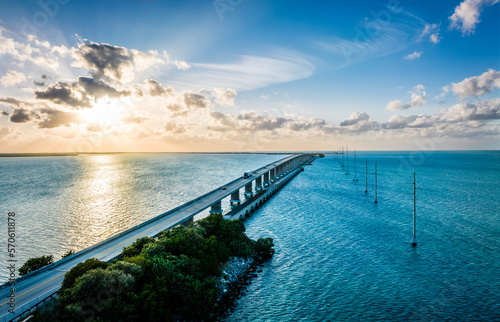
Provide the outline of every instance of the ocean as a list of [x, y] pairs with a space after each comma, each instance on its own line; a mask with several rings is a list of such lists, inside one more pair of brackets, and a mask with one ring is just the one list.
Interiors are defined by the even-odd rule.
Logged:
[[[358, 181], [354, 181], [354, 158], [349, 154], [349, 176], [331, 154], [316, 160], [244, 222], [250, 238], [269, 237], [274, 238], [276, 253], [238, 300], [226, 321], [395, 321], [444, 320], [489, 321], [500, 320], [500, 280], [498, 276], [500, 267], [500, 151], [403, 152], [361, 152], [357, 153], [356, 170]], [[16, 212], [16, 254], [21, 262], [29, 257], [52, 254], [57, 259], [69, 249], [80, 250], [177, 206], [240, 176], [247, 170], [255, 169], [286, 156], [259, 154], [111, 154], [58, 157], [0, 158], [0, 203], [3, 216], [0, 222], [4, 246], [7, 241], [7, 212]], [[413, 172], [416, 176], [417, 247], [412, 247]], [[377, 162], [377, 203], [374, 202], [374, 169]], [[365, 193], [365, 160], [368, 161], [368, 192]], [[0, 271], [2, 280], [6, 280], [7, 272], [3, 266]]]

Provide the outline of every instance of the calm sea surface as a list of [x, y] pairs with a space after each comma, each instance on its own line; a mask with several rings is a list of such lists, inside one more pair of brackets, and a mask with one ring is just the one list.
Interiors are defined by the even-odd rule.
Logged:
[[[250, 285], [227, 320], [234, 321], [343, 321], [459, 320], [500, 321], [500, 152], [474, 152], [359, 152], [357, 160], [358, 181], [354, 181], [353, 161], [350, 157], [348, 176], [331, 155], [317, 159], [244, 223], [251, 238], [273, 237], [277, 253]], [[30, 257], [51, 254], [58, 258], [69, 249], [80, 250], [179, 205], [234, 179], [247, 169], [254, 169], [283, 157], [274, 155], [170, 155], [122, 154], [118, 155], [88, 155], [76, 157], [0, 158], [0, 228], [2, 243], [6, 245], [6, 215], [11, 210], [17, 214], [17, 255], [21, 262]], [[417, 248], [411, 248], [413, 196], [413, 171], [417, 179]], [[378, 204], [374, 203], [374, 162], [378, 164]], [[368, 193], [365, 193], [365, 157], [368, 157]], [[6, 270], [1, 267], [1, 278], [5, 280]], [[8, 258], [4, 249], [2, 258]]]

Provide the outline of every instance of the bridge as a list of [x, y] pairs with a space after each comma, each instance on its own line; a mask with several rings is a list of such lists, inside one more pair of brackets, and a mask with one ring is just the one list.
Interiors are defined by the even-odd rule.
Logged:
[[[222, 203], [224, 199], [230, 196], [231, 211], [223, 217], [230, 219], [238, 219], [246, 215], [260, 205], [302, 170], [302, 165], [309, 164], [317, 157], [311, 154], [296, 154], [262, 167], [211, 191], [182, 205], [99, 243], [38, 270], [18, 278], [14, 286], [6, 284], [0, 286], [0, 322], [6, 321], [19, 320], [21, 315], [27, 314], [34, 310], [48, 298], [55, 294], [60, 287], [66, 272], [79, 263], [91, 258], [96, 258], [102, 261], [110, 261], [120, 256], [122, 249], [132, 244], [136, 239], [147, 236], [152, 237], [157, 236], [159, 232], [169, 229], [180, 224], [188, 224], [192, 221], [194, 216], [208, 209], [210, 213], [222, 213]], [[8, 312], [10, 308], [15, 308], [15, 313]], [[245, 196], [242, 202], [241, 195]]]

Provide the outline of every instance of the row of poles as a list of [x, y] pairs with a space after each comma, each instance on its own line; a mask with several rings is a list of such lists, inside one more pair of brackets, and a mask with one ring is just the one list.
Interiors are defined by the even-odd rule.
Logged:
[[[349, 175], [349, 151], [347, 145], [345, 153], [343, 145], [340, 150], [340, 151], [336, 153], [341, 155], [340, 159], [335, 156], [335, 152], [333, 155], [339, 164], [341, 168], [345, 168], [345, 175]], [[412, 246], [417, 246], [416, 233], [416, 177], [414, 172], [413, 175], [413, 229]], [[377, 194], [377, 161], [374, 164], [374, 203], [378, 203]], [[368, 158], [365, 158], [365, 193], [368, 193]], [[358, 181], [357, 174], [357, 166], [356, 151], [354, 151], [354, 176], [353, 181]], [[346, 156], [344, 159], [344, 154]]]

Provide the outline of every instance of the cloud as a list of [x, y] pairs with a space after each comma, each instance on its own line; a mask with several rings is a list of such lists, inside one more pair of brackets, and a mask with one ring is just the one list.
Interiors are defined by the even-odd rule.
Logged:
[[10, 121], [14, 123], [26, 123], [31, 121], [32, 120], [37, 118], [37, 115], [32, 111], [27, 109], [21, 108], [15, 108], [10, 114]]
[[441, 38], [439, 34], [440, 32], [440, 24], [434, 23], [435, 24], [431, 24], [425, 23], [424, 28], [416, 40], [421, 41], [425, 38], [428, 37], [428, 38], [431, 42], [435, 44], [439, 43], [442, 38]]
[[369, 120], [370, 119], [369, 115], [363, 112], [364, 113], [357, 112], [353, 112], [349, 118], [340, 123], [340, 126], [347, 126], [354, 125], [360, 122]]
[[481, 12], [483, 8], [494, 5], [500, 1], [500, 0], [465, 0], [458, 5], [455, 9], [453, 15], [449, 17], [450, 23], [449, 29], [453, 30], [454, 29], [460, 30], [462, 32], [462, 36], [469, 35], [475, 32], [476, 25], [480, 22], [479, 17]]
[[489, 70], [478, 76], [467, 78], [460, 82], [451, 84], [451, 89], [455, 95], [459, 96], [461, 99], [465, 99], [470, 96], [475, 97], [487, 94], [491, 92], [491, 90], [500, 88], [500, 72], [496, 71], [490, 68]]
[[0, 127], [0, 136], [6, 136], [8, 135], [16, 132], [16, 129], [12, 127]]
[[130, 92], [124, 91], [118, 91], [113, 87], [107, 84], [102, 81], [98, 80], [97, 81], [91, 78], [85, 77], [78, 77], [77, 82], [78, 86], [82, 89], [82, 93], [84, 93], [89, 96], [94, 98], [94, 100], [106, 96], [111, 98], [115, 98], [123, 96], [127, 96], [130, 95]]
[[175, 95], [175, 90], [171, 86], [165, 87], [158, 81], [153, 79], [151, 79], [144, 81], [146, 82], [146, 86], [150, 95], [153, 96], [171, 96]]
[[404, 110], [417, 107], [424, 105], [427, 101], [428, 96], [424, 90], [426, 88], [420, 84], [415, 86], [411, 92], [411, 101], [403, 104], [401, 100], [395, 100], [388, 103], [385, 110]]
[[40, 99], [47, 100], [57, 104], [64, 105], [71, 108], [91, 108], [93, 102], [102, 97], [118, 98], [118, 97], [131, 95], [131, 91], [120, 91], [100, 80], [94, 80], [93, 78], [83, 77], [78, 77], [77, 81], [71, 83], [69, 82], [59, 82], [48, 86], [43, 90], [35, 90], [35, 98]]
[[125, 116], [121, 119], [124, 123], [131, 124], [140, 124], [145, 122], [149, 119], [147, 118], [138, 116], [130, 115], [129, 116]]
[[66, 112], [50, 108], [44, 108], [40, 110], [43, 119], [38, 123], [38, 127], [44, 129], [48, 129], [57, 127], [62, 126], [70, 126], [72, 123], [77, 124], [81, 122], [80, 116], [73, 112]]
[[230, 114], [226, 114], [215, 111], [210, 113], [210, 115], [214, 121], [213, 124], [207, 127], [208, 130], [216, 132], [223, 132], [252, 133], [262, 132], [285, 131], [297, 132], [315, 129], [320, 130], [327, 126], [326, 122], [322, 119], [314, 118], [309, 119], [303, 118], [280, 117], [269, 115], [260, 114], [254, 111], [246, 111], [238, 115]]
[[435, 97], [435, 99], [440, 99], [444, 97], [450, 90], [450, 86], [447, 85], [442, 88], [442, 93]]
[[237, 93], [234, 89], [228, 88], [215, 88], [212, 90], [203, 90], [202, 93], [205, 93], [213, 97], [216, 103], [223, 105], [234, 106], [234, 99], [237, 95]]
[[0, 98], [0, 104], [2, 104], [2, 103], [11, 105], [15, 107], [18, 107], [26, 105], [31, 105], [27, 103], [27, 102], [19, 100], [15, 98], [11, 97], [4, 97]]
[[102, 79], [124, 83], [130, 82], [134, 80], [136, 72], [143, 71], [149, 68], [164, 65], [169, 65], [176, 66], [178, 69], [185, 70], [191, 67], [187, 62], [176, 60], [170, 60], [166, 52], [162, 56], [156, 51], [152, 50], [147, 52], [143, 52], [133, 49], [129, 49], [104, 43], [87, 42], [78, 45], [78, 47], [72, 49], [72, 56], [75, 60], [72, 66], [89, 69], [96, 79]]
[[418, 58], [420, 58], [421, 54], [422, 54], [422, 52], [418, 52], [416, 51], [404, 57], [404, 59], [411, 60]]
[[474, 103], [460, 103], [453, 106], [443, 111], [440, 115], [440, 120], [448, 122], [460, 122], [475, 121], [496, 120], [500, 119], [500, 99], [493, 99], [489, 100], [485, 100]]
[[447, 125], [457, 123], [468, 123], [470, 127], [474, 127], [474, 122], [479, 121], [483, 121], [500, 120], [500, 99], [492, 99], [477, 102], [475, 103], [460, 103], [443, 110], [436, 114], [432, 115], [410, 115], [406, 116], [396, 115], [392, 115], [386, 123], [382, 124], [382, 128], [390, 130], [394, 129], [417, 128], [425, 128], [436, 127], [442, 125]]
[[176, 134], [180, 134], [186, 132], [186, 128], [180, 125], [176, 124], [176, 122], [174, 121], [169, 121], [164, 127], [164, 128], [166, 132], [170, 132]]
[[185, 92], [183, 95], [185, 105], [189, 108], [203, 108], [207, 107], [208, 103], [208, 99], [202, 95], [195, 93], [189, 92]]
[[47, 86], [44, 90], [35, 90], [35, 98], [38, 99], [48, 100], [57, 104], [65, 105], [73, 108], [77, 108], [86, 107], [88, 108], [92, 106], [90, 100], [87, 95], [75, 89], [75, 83], [62, 82], [58, 82], [55, 84]]
[[57, 69], [59, 65], [57, 57], [53, 57], [47, 47], [48, 42], [41, 42], [37, 40], [35, 36], [31, 36], [29, 41], [26, 43], [19, 42], [14, 39], [9, 37], [4, 34], [5, 30], [0, 28], [0, 56], [7, 55], [9, 56], [19, 65], [29, 62], [40, 68], [50, 69], [53, 70]]
[[79, 44], [77, 48], [73, 48], [72, 55], [75, 60], [72, 66], [85, 68], [91, 71], [94, 76], [94, 78], [112, 80], [120, 83], [132, 81], [135, 76], [134, 71], [136, 67], [141, 70], [158, 63], [163, 63], [163, 61], [156, 52], [146, 53], [108, 44], [102, 44], [91, 42]]
[[239, 56], [237, 61], [229, 63], [214, 64], [204, 63], [192, 63], [192, 69], [188, 72], [173, 78], [172, 82], [191, 87], [208, 88], [231, 88], [237, 91], [255, 89], [278, 83], [283, 83], [309, 77], [313, 74], [314, 67], [308, 60], [297, 54], [293, 53], [287, 53], [283, 54], [276, 54], [272, 57], [266, 57], [245, 55]]
[[414, 44], [416, 38], [424, 29], [425, 22], [421, 19], [408, 12], [399, 9], [392, 15], [386, 11], [389, 17], [388, 19], [378, 17], [368, 18], [357, 26], [353, 26], [354, 33], [354, 37], [345, 39], [337, 37], [331, 37], [315, 42], [320, 49], [324, 49], [332, 54], [329, 60], [334, 64], [337, 69], [396, 53], [406, 49]]
[[15, 85], [27, 80], [24, 74], [20, 72], [9, 70], [8, 70], [6, 75], [0, 79], [0, 82], [6, 87]]

